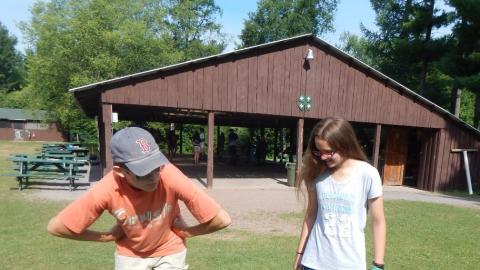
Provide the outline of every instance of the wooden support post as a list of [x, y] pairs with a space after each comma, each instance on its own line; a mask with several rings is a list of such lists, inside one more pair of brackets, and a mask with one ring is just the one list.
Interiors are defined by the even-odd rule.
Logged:
[[182, 122], [180, 125], [180, 135], [179, 133], [180, 141], [180, 149], [179, 151], [180, 157], [183, 153], [183, 133], [184, 127]]
[[377, 124], [375, 128], [375, 129], [374, 148], [372, 164], [375, 168], [379, 169], [378, 166], [379, 154], [381, 135], [381, 130], [382, 126], [381, 124]]
[[304, 119], [303, 118], [299, 118], [297, 124], [297, 141], [296, 160], [296, 176], [297, 178], [302, 165], [303, 145], [303, 139]]
[[111, 170], [113, 166], [113, 162], [110, 147], [112, 135], [112, 104], [108, 104], [102, 103], [101, 108], [102, 115], [101, 122], [99, 126], [102, 127], [101, 135], [100, 140], [102, 140], [101, 146], [103, 146], [101, 150], [102, 156], [103, 176]]
[[214, 113], [209, 111], [208, 116], [208, 149], [207, 170], [207, 189], [211, 189], [213, 185], [213, 160], [214, 155], [213, 151], [214, 143]]
[[451, 152], [461, 152], [463, 156], [465, 172], [467, 179], [468, 190], [470, 195], [474, 195], [473, 194], [471, 179], [469, 166], [468, 153], [469, 152], [476, 152], [479, 150], [475, 149], [452, 149]]
[[278, 129], [279, 128], [275, 127], [274, 132], [274, 148], [273, 155], [274, 157], [273, 160], [275, 164], [277, 160], [278, 150]]

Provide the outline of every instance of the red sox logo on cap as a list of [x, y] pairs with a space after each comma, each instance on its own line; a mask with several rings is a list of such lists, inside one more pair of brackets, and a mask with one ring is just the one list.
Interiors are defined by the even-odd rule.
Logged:
[[150, 145], [149, 145], [147, 140], [143, 138], [139, 138], [141, 139], [136, 140], [136, 142], [140, 147], [142, 149], [142, 153], [148, 153], [152, 150], [151, 149]]

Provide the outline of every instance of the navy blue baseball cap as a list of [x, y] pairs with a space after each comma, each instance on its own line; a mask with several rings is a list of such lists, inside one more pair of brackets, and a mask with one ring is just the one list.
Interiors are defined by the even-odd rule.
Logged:
[[152, 135], [147, 131], [141, 128], [135, 127], [129, 127], [118, 131], [113, 136], [111, 140], [111, 150], [113, 162], [119, 164], [123, 164], [134, 174], [138, 176], [144, 176], [161, 166], [169, 163], [168, 160], [160, 150]]

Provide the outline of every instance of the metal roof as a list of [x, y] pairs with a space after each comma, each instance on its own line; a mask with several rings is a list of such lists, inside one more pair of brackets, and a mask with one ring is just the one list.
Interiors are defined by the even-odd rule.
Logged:
[[271, 47], [279, 44], [291, 42], [303, 39], [310, 39], [316, 44], [326, 51], [338, 58], [342, 59], [364, 72], [372, 76], [400, 91], [416, 101], [429, 107], [434, 111], [456, 122], [480, 136], [480, 130], [473, 127], [446, 110], [384, 74], [370, 66], [321, 39], [312, 34], [305, 34], [297, 36], [262, 44], [228, 52], [211, 56], [196, 59], [176, 64], [141, 72], [119, 77], [69, 89], [70, 92], [78, 92], [96, 88], [100, 86], [106, 86], [115, 83], [125, 81], [175, 69], [196, 63], [201, 63], [234, 55], [238, 55], [246, 53], [255, 49], [262, 48]]
[[37, 121], [45, 120], [47, 117], [47, 111], [41, 110], [31, 111], [33, 110], [20, 109], [0, 108], [0, 118], [1, 120], [22, 121], [32, 120]]

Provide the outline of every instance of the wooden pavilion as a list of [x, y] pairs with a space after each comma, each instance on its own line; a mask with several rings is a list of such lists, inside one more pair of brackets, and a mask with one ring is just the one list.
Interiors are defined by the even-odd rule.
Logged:
[[[70, 90], [78, 101], [87, 116], [97, 118], [99, 128], [102, 163], [105, 172], [111, 168], [112, 162], [109, 147], [112, 134], [111, 114], [117, 112], [121, 120], [146, 121], [159, 121], [173, 123], [197, 123], [208, 124], [208, 134], [214, 134], [214, 125], [275, 127], [296, 129], [296, 148], [297, 160], [301, 161], [306, 131], [320, 119], [333, 115], [341, 116], [354, 124], [367, 127], [366, 142], [371, 144], [371, 161], [383, 174], [384, 185], [402, 185], [406, 180], [407, 172], [415, 178], [414, 186], [424, 190], [435, 191], [451, 188], [464, 188], [466, 184], [462, 155], [451, 149], [471, 149], [476, 150], [480, 148], [480, 132], [445, 110], [383, 74], [311, 34], [307, 34], [239, 50], [86, 85]], [[207, 184], [209, 188], [213, 186], [214, 165], [213, 152], [214, 136], [208, 136]], [[475, 185], [480, 187], [480, 155], [469, 151], [470, 173]], [[302, 165], [298, 161], [297, 170]]]

